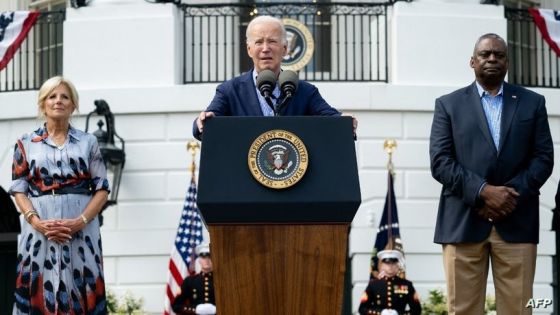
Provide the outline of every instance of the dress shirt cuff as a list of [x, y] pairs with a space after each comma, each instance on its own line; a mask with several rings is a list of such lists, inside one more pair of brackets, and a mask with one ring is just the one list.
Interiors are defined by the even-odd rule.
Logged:
[[481, 199], [480, 195], [484, 187], [486, 186], [487, 182], [485, 181], [483, 182], [482, 182], [478, 190], [477, 197], [479, 199]]

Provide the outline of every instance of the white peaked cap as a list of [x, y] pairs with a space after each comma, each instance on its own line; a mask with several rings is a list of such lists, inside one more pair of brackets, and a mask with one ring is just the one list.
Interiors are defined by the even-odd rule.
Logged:
[[398, 260], [400, 264], [404, 267], [404, 256], [402, 252], [398, 250], [383, 250], [377, 253], [377, 258], [381, 261], [384, 259], [388, 259], [393, 258]]
[[197, 256], [205, 255], [209, 255], [210, 253], [210, 248], [208, 243], [202, 243], [195, 248], [195, 252]]

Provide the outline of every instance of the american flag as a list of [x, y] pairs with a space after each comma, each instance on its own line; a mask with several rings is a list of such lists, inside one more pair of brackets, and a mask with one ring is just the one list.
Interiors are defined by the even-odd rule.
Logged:
[[195, 247], [201, 243], [203, 239], [202, 232], [202, 221], [196, 203], [197, 189], [195, 179], [192, 177], [184, 205], [169, 263], [169, 271], [168, 282], [166, 288], [166, 293], [164, 315], [176, 314], [172, 310], [171, 306], [178, 292], [185, 277], [194, 273], [194, 267], [196, 255], [195, 252]]
[[389, 170], [388, 179], [388, 189], [382, 216], [379, 226], [373, 251], [371, 261], [371, 267], [370, 280], [377, 277], [378, 269], [378, 261], [377, 254], [379, 251], [391, 249], [399, 250], [404, 253], [400, 233], [399, 223], [393, 183], [393, 176]]

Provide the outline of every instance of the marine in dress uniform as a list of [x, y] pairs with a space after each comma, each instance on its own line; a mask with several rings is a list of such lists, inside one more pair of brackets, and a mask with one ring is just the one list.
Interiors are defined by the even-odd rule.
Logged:
[[396, 250], [385, 250], [378, 253], [380, 263], [379, 267], [380, 271], [378, 279], [373, 279], [368, 285], [362, 296], [358, 314], [364, 315], [368, 314], [377, 315], [421, 315], [421, 306], [418, 295], [415, 290], [411, 282], [396, 275], [399, 270], [404, 264], [404, 258], [401, 252]]
[[213, 278], [211, 258], [208, 244], [203, 244], [196, 247], [195, 251], [197, 254], [202, 270], [195, 275], [186, 277], [181, 286], [181, 292], [175, 299], [172, 306], [173, 311], [177, 314], [194, 315], [194, 314], [205, 315], [216, 314]]

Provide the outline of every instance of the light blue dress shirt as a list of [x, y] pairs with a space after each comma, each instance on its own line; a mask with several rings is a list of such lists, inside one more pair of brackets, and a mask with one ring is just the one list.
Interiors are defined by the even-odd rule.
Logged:
[[[496, 96], [493, 96], [489, 93], [476, 81], [475, 81], [478, 93], [481, 99], [481, 101], [491, 135], [497, 151], [499, 148], [501, 125], [501, 120], [503, 104], [503, 83], [501, 86], [499, 91]], [[480, 194], [487, 182], [485, 180], [481, 185], [478, 192], [478, 197]]]
[[[256, 82], [257, 75], [258, 75], [255, 69], [253, 69], [253, 79], [259, 103], [264, 116], [274, 116], [274, 112], [272, 108], [269, 106], [264, 97], [263, 97], [258, 89]], [[280, 90], [278, 85], [277, 83], [272, 93], [273, 97], [273, 103], [275, 103], [278, 99], [280, 95]]]
[[501, 124], [501, 120], [503, 104], [503, 84], [502, 84], [498, 93], [494, 96], [484, 90], [482, 86], [476, 81], [476, 86], [478, 91], [485, 114], [490, 132], [497, 151], [499, 148], [500, 140]]

